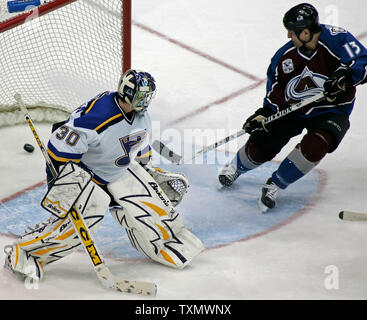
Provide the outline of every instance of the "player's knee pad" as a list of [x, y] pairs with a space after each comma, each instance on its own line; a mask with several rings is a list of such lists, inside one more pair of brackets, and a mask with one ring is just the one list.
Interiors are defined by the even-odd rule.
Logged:
[[275, 157], [276, 153], [263, 148], [258, 144], [248, 140], [245, 146], [245, 151], [248, 158], [254, 163], [258, 164], [258, 165], [271, 160]]
[[43, 265], [53, 262], [73, 252], [78, 249], [81, 243], [72, 223], [67, 214], [72, 207], [80, 213], [89, 229], [92, 234], [96, 231], [108, 208], [110, 197], [98, 186], [94, 182], [87, 178], [88, 174], [85, 170], [74, 164], [67, 164], [60, 173], [52, 187], [48, 191], [41, 205], [55, 215], [35, 227], [32, 231], [24, 235], [13, 244], [13, 251], [19, 253], [13, 258], [21, 257], [25, 251], [27, 256], [31, 256]]
[[301, 142], [299, 147], [302, 153], [307, 160], [311, 162], [317, 163], [330, 151], [330, 147], [332, 140], [332, 136], [328, 133], [324, 131], [317, 131], [311, 132], [306, 134], [303, 138]]
[[133, 161], [118, 181], [109, 184], [108, 189], [116, 201], [120, 204], [122, 208], [111, 209], [110, 211], [115, 220], [121, 225], [126, 228], [127, 233], [132, 244], [135, 248], [150, 258], [165, 265], [176, 268], [182, 268], [188, 264], [194, 257], [204, 249], [202, 242], [197, 237], [184, 227], [181, 217], [172, 205], [167, 196], [149, 173], [144, 168], [134, 161]]

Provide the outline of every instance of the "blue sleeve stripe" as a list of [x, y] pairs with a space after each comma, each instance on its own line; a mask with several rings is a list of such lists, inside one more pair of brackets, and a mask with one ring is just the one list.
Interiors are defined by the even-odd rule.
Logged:
[[61, 162], [66, 162], [70, 160], [72, 160], [76, 162], [79, 162], [82, 156], [82, 154], [74, 154], [62, 152], [60, 152], [49, 142], [47, 147], [47, 153], [55, 160]]
[[100, 133], [107, 129], [110, 126], [114, 124], [119, 122], [120, 121], [124, 119], [122, 119], [122, 115], [123, 114], [119, 113], [108, 119], [95, 128], [93, 129], [98, 133]]
[[109, 182], [103, 179], [96, 175], [97, 174], [91, 173], [93, 174], [92, 181], [99, 185], [107, 185]]
[[146, 153], [151, 152], [151, 148], [149, 144], [148, 146], [147, 146], [142, 150], [138, 152], [137, 156], [140, 156]]
[[151, 150], [143, 154], [138, 155], [140, 154], [138, 154], [135, 159], [141, 159], [150, 158], [152, 154], [152, 151]]

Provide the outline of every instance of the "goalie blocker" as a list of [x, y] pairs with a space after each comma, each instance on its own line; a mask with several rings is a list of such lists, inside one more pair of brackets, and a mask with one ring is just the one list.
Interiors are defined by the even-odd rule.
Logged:
[[[166, 173], [150, 168], [146, 170], [134, 161], [117, 181], [108, 185], [108, 189], [115, 201], [119, 203], [121, 207], [110, 208], [111, 214], [118, 223], [125, 228], [132, 244], [135, 248], [153, 260], [168, 266], [176, 268], [184, 268], [199, 253], [204, 249], [202, 242], [183, 225], [181, 217], [165, 193], [153, 177], [154, 173], [159, 173], [162, 185], [169, 192], [170, 185], [176, 185], [171, 181], [180, 180], [180, 175]], [[63, 167], [54, 183], [47, 193], [42, 201], [42, 206], [54, 215], [42, 223], [41, 227], [23, 236], [14, 243], [5, 248], [6, 256], [5, 267], [22, 275], [37, 279], [42, 279], [45, 265], [54, 262], [78, 249], [80, 245], [80, 240], [67, 216], [76, 210], [83, 218], [91, 233], [96, 232], [110, 204], [111, 197], [91, 180], [91, 174], [74, 163], [70, 162]], [[102, 260], [96, 248], [91, 246], [89, 252], [96, 266]], [[182, 199], [184, 193], [180, 194], [176, 191], [171, 191], [171, 195], [177, 203]], [[186, 184], [187, 180], [182, 175], [181, 186]]]

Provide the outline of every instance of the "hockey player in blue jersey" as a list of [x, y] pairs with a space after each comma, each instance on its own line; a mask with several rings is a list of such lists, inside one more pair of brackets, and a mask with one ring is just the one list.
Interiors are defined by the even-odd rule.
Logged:
[[[243, 128], [250, 136], [245, 145], [239, 149], [233, 160], [222, 168], [218, 177], [222, 186], [230, 186], [240, 175], [258, 167], [262, 164], [273, 159], [292, 138], [302, 133], [305, 128], [307, 132], [262, 187], [262, 194], [258, 202], [262, 213], [275, 206], [279, 190], [284, 189], [308, 173], [328, 154], [336, 150], [350, 126], [349, 120], [355, 101], [356, 86], [366, 82], [367, 70], [367, 49], [351, 34], [342, 28], [320, 24], [317, 10], [311, 4], [303, 3], [293, 7], [284, 15], [283, 23], [291, 40], [278, 50], [273, 57], [267, 72], [267, 86], [263, 106], [245, 121]], [[295, 103], [324, 91], [325, 99], [304, 107], [265, 126], [261, 123], [265, 118]]]
[[[204, 248], [202, 243], [192, 232], [185, 228], [176, 207], [181, 201], [189, 186], [186, 177], [182, 174], [164, 171], [152, 166], [150, 145], [151, 123], [147, 110], [156, 90], [155, 80], [148, 72], [128, 70], [121, 76], [116, 92], [103, 92], [75, 110], [67, 120], [53, 125], [53, 132], [47, 146], [47, 152], [58, 174], [56, 178], [47, 170], [49, 189], [41, 205], [56, 216], [47, 220], [12, 244], [5, 247], [5, 266], [16, 273], [41, 280], [46, 265], [68, 255], [77, 249], [81, 244], [67, 216], [70, 211], [70, 199], [75, 199], [71, 207], [79, 209], [91, 232], [94, 233], [101, 223], [105, 213], [109, 211], [118, 224], [125, 228], [131, 243], [137, 250], [153, 260], [174, 268], [183, 268]], [[85, 187], [82, 183], [86, 177], [91, 177]], [[80, 185], [74, 190], [67, 186]]]

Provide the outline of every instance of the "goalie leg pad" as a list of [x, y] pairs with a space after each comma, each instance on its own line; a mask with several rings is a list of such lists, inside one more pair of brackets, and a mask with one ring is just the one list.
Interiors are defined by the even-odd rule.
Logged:
[[[42, 226], [38, 228], [29, 228], [34, 230], [24, 235], [14, 243], [12, 245], [12, 254], [8, 254], [9, 265], [15, 271], [22, 274], [27, 274], [27, 268], [35, 261], [37, 265], [42, 267], [49, 263], [56, 261], [68, 255], [78, 249], [81, 243], [73, 224], [67, 216], [62, 219], [52, 216], [41, 224]], [[91, 233], [94, 233], [98, 228], [108, 208], [110, 201], [110, 196], [91, 180], [79, 195], [73, 207], [82, 215]], [[61, 204], [68, 201], [68, 195], [66, 194], [56, 202]]]
[[92, 183], [91, 179], [92, 177], [90, 173], [78, 165], [70, 161], [63, 167], [51, 187], [46, 194], [41, 203], [42, 207], [54, 215], [59, 218], [64, 218], [68, 213], [79, 197], [87, 186]]
[[121, 178], [107, 186], [114, 198], [121, 206], [123, 210], [110, 210], [111, 214], [119, 224], [126, 228], [127, 233], [132, 244], [136, 249], [155, 261], [174, 268], [182, 268], [191, 262], [192, 259], [204, 249], [202, 242], [190, 231], [184, 227], [181, 217], [172, 205], [163, 191], [148, 172], [141, 166], [135, 162], [132, 162]]

